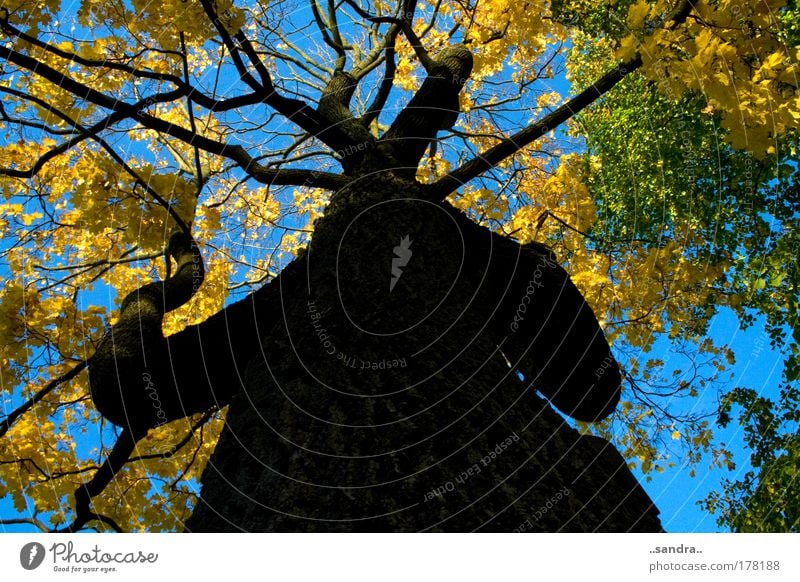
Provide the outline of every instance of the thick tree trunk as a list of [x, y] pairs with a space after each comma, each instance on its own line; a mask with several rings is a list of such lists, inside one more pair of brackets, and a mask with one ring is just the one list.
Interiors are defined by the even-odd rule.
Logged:
[[264, 305], [254, 301], [255, 312], [239, 308], [227, 322], [234, 346], [241, 341], [237, 329], [250, 329], [258, 316], [260, 344], [242, 371], [242, 389], [234, 393], [223, 434], [202, 479], [202, 499], [186, 526], [188, 531], [660, 531], [658, 512], [614, 448], [600, 438], [581, 436], [512, 370], [498, 345], [495, 282], [488, 280], [493, 260], [491, 244], [476, 252], [477, 227], [444, 206], [419, 200], [418, 186], [385, 173], [359, 179], [336, 196], [316, 228], [311, 248], [258, 296], [280, 297], [279, 316], [265, 322]]

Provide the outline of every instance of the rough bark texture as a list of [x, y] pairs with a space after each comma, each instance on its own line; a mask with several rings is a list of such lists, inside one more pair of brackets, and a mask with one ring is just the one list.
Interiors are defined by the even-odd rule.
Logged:
[[[253, 320], [260, 317], [259, 344], [241, 369], [243, 390], [235, 391], [222, 437], [203, 478], [202, 500], [185, 527], [189, 531], [661, 531], [658, 512], [615, 449], [600, 438], [581, 436], [511, 369], [500, 347], [497, 301], [495, 282], [486, 277], [496, 256], [476, 249], [474, 230], [466, 229], [447, 207], [418, 200], [418, 185], [386, 173], [360, 178], [337, 195], [317, 225], [310, 250], [250, 302], [250, 311], [240, 306], [227, 324], [232, 331], [240, 324], [252, 336]], [[280, 316], [265, 322], [258, 310], [281, 301]], [[411, 254], [398, 262], [398, 249], [406, 236]], [[239, 333], [232, 332], [230, 342], [240, 344]], [[204, 355], [211, 360], [221, 351]]]
[[162, 329], [163, 315], [187, 302], [200, 286], [204, 278], [204, 267], [198, 246], [181, 232], [172, 235], [167, 253], [176, 261], [175, 275], [165, 281], [149, 283], [126, 296], [121, 306], [119, 319], [99, 344], [88, 365], [91, 396], [96, 407], [105, 418], [118, 426], [128, 429], [139, 438], [150, 428], [193, 413], [207, 410], [214, 402], [214, 390], [208, 385], [196, 384], [186, 391], [182, 382], [174, 382], [170, 345], [170, 340], [163, 338]]

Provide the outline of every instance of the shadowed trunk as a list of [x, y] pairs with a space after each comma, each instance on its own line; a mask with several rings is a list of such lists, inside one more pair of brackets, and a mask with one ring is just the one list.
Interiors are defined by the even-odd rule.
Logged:
[[[189, 531], [471, 531], [660, 531], [658, 512], [612, 446], [594, 437], [582, 437], [510, 368], [501, 347], [511, 306], [520, 302], [518, 266], [500, 246], [515, 244], [478, 227], [446, 205], [422, 201], [420, 186], [385, 173], [361, 179], [336, 194], [323, 219], [318, 222], [310, 249], [250, 300], [228, 309], [229, 337], [215, 329], [216, 346], [204, 354], [210, 361], [224, 353], [227, 338], [240, 358], [241, 388], [233, 397], [222, 438], [203, 476], [202, 500], [186, 525]], [[261, 337], [255, 351], [242, 357], [242, 333]], [[539, 353], [559, 338], [530, 339], [531, 352]], [[602, 358], [590, 336], [578, 352], [592, 353], [596, 365]], [[554, 308], [534, 298], [533, 305], [540, 311]], [[604, 392], [596, 409], [603, 410], [610, 393]], [[569, 348], [574, 368], [582, 355]], [[253, 327], [254, 314], [260, 315], [258, 332]]]

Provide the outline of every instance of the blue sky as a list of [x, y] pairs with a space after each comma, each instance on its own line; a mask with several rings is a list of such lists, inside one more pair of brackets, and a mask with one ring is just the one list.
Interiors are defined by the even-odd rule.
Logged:
[[[679, 532], [707, 532], [726, 531], [716, 526], [715, 519], [696, 504], [713, 490], [719, 490], [724, 478], [735, 480], [749, 469], [749, 452], [744, 446], [741, 428], [734, 421], [725, 429], [715, 427], [715, 437], [732, 452], [736, 468], [732, 471], [721, 469], [708, 469], [707, 459], [696, 467], [697, 474], [694, 478], [689, 475], [690, 468], [683, 463], [678, 452], [670, 458], [677, 465], [661, 474], [651, 473], [652, 480], [648, 483], [639, 471], [634, 471], [645, 489], [661, 511], [662, 522], [666, 531]], [[770, 347], [769, 339], [763, 328], [763, 319], [759, 319], [752, 327], [742, 331], [737, 316], [731, 311], [726, 309], [713, 318], [708, 334], [717, 344], [729, 346], [735, 352], [736, 362], [730, 371], [730, 379], [718, 388], [728, 389], [738, 386], [749, 387], [764, 395], [777, 396], [783, 367], [783, 356]], [[691, 404], [699, 409], [710, 409], [714, 407], [717, 395], [715, 389], [700, 394]]]

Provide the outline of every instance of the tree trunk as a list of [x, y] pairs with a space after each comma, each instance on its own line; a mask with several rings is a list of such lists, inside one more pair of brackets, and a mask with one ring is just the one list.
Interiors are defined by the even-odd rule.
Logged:
[[257, 319], [260, 341], [241, 369], [241, 389], [223, 388], [233, 392], [225, 429], [202, 479], [202, 499], [186, 525], [187, 531], [661, 531], [658, 512], [615, 449], [600, 438], [581, 436], [510, 367], [497, 333], [497, 277], [492, 265], [502, 259], [492, 244], [499, 239], [444, 204], [424, 202], [419, 185], [386, 172], [360, 178], [338, 193], [316, 226], [312, 245], [279, 278], [255, 294], [251, 309], [228, 309], [232, 347], [242, 342], [238, 329], [251, 329]]

